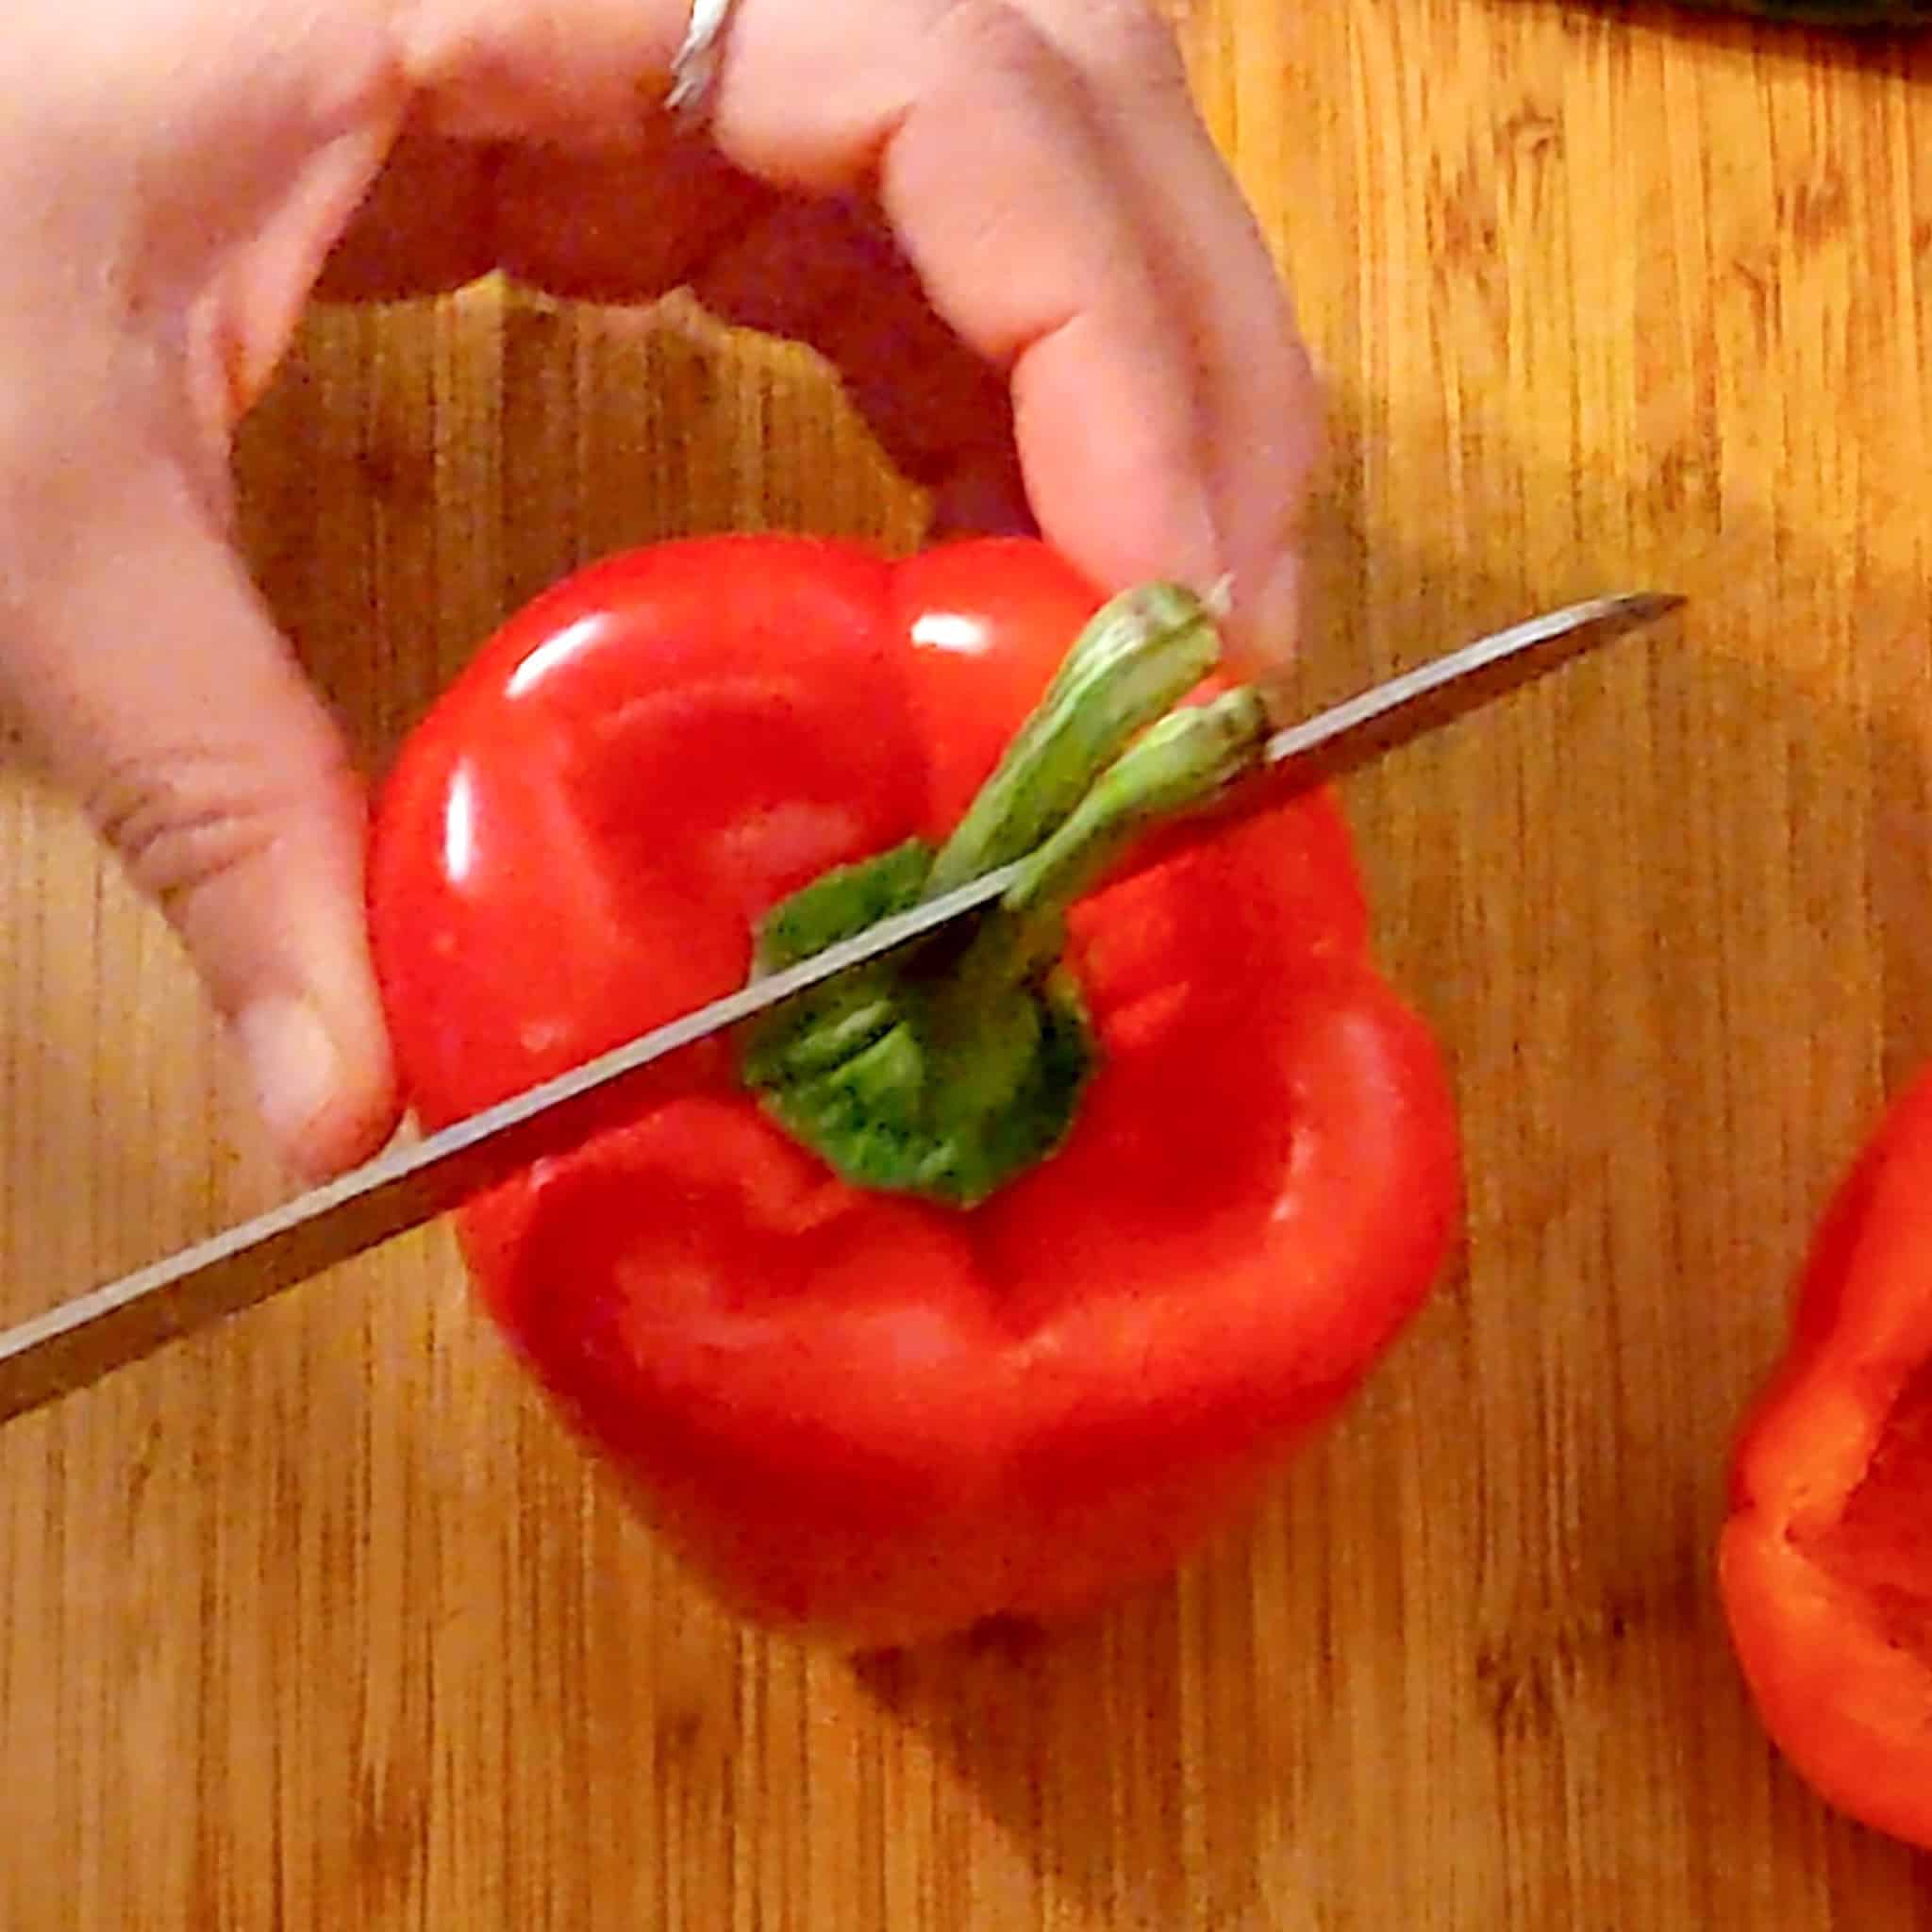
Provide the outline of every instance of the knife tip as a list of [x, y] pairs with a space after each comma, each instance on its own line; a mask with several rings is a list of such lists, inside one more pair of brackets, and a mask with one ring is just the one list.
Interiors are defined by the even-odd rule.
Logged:
[[1689, 601], [1684, 593], [1646, 591], [1625, 593], [1614, 601], [1621, 614], [1634, 622], [1649, 622], [1666, 615], [1685, 606]]

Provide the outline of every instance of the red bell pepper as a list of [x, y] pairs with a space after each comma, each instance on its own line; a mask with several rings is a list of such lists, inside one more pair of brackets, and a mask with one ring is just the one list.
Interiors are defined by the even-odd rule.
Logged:
[[[904, 1641], [998, 1613], [1059, 1614], [1170, 1568], [1248, 1499], [1289, 1445], [1339, 1405], [1419, 1305], [1453, 1238], [1459, 1185], [1452, 1108], [1431, 1037], [1374, 969], [1351, 844], [1331, 797], [1314, 791], [1025, 926], [1025, 1000], [958, 1037], [954, 991], [898, 986], [923, 1017], [840, 1068], [837, 1102], [789, 1079], [824, 1043], [809, 1026], [694, 1047], [620, 1097], [589, 1141], [472, 1204], [458, 1227], [482, 1301], [584, 1439], [618, 1471], [673, 1545], [748, 1614], [862, 1642]], [[951, 852], [996, 765], [1100, 600], [1041, 544], [989, 540], [890, 562], [856, 546], [774, 536], [672, 542], [610, 559], [540, 597], [484, 648], [407, 742], [380, 797], [371, 860], [372, 933], [406, 1090], [425, 1124], [448, 1123], [733, 988], [828, 875], [881, 854]], [[914, 1059], [928, 1081], [905, 1121], [945, 1115], [944, 1148], [872, 1185], [881, 1135], [846, 1137], [876, 1060]], [[1012, 1136], [952, 1118], [958, 1093], [1023, 1091], [1065, 1042], [1057, 1116]], [[1015, 1040], [1027, 1072], [994, 1075]], [[830, 1113], [834, 1146], [804, 1144]]]
[[1768, 1731], [1795, 1768], [1826, 1800], [1862, 1822], [1918, 1845], [1932, 1848], [1932, 1067], [1897, 1099], [1836, 1193], [1815, 1237], [1802, 1279], [1789, 1351], [1746, 1417], [1734, 1450], [1731, 1510], [1721, 1537], [1721, 1594], [1737, 1655]]

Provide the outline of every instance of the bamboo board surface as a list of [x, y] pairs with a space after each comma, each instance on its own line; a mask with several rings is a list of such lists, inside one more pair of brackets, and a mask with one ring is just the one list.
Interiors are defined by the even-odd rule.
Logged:
[[[1925, 1931], [1932, 1864], [1827, 1814], [1771, 1756], [1729, 1663], [1709, 1577], [1727, 1432], [1775, 1348], [1807, 1226], [1885, 1091], [1932, 1049], [1932, 145], [1922, 122], [1932, 54], [1651, 11], [1594, 13], [1521, 0], [1188, 0], [1176, 12], [1202, 99], [1287, 268], [1333, 397], [1336, 446], [1316, 520], [1310, 703], [1545, 605], [1640, 583], [1690, 593], [1690, 614], [1394, 758], [1347, 789], [1390, 966], [1453, 1055], [1471, 1168], [1467, 1253], [1346, 1419], [1285, 1474], [1258, 1516], [1166, 1587], [1075, 1629], [854, 1666], [735, 1627], [676, 1574], [593, 1479], [469, 1308], [446, 1229], [417, 1235], [0, 1435], [0, 1927], [6, 1932], [1192, 1932]], [[571, 309], [488, 283], [435, 303], [314, 313], [241, 448], [242, 525], [262, 583], [375, 765], [497, 618], [575, 563], [623, 543], [694, 529], [782, 525], [915, 541], [921, 511], [808, 358], [662, 311]], [[0, 776], [0, 1312], [13, 1319], [262, 1206], [278, 1191], [175, 949], [60, 805]]]

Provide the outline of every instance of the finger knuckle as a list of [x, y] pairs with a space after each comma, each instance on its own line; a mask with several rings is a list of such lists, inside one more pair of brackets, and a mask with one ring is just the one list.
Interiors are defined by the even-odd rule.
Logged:
[[239, 877], [273, 853], [302, 807], [303, 792], [289, 774], [265, 771], [259, 759], [239, 751], [193, 745], [118, 760], [104, 770], [80, 798], [83, 810], [100, 837], [115, 852], [134, 885], [175, 924], [181, 924], [195, 901], [214, 883]]
[[932, 39], [942, 68], [956, 63], [965, 70], [1036, 84], [1042, 75], [1063, 66], [1063, 60], [1051, 40], [1013, 0], [952, 0], [935, 21]]
[[1140, 0], [952, 0], [936, 22], [936, 32], [948, 61], [966, 60], [981, 70], [1034, 78], [1053, 72], [1070, 72], [1108, 96], [1130, 99], [1186, 91], [1187, 77], [1178, 44], [1163, 15]]
[[1185, 92], [1188, 83], [1179, 45], [1165, 17], [1141, 0], [1085, 0], [1077, 14], [1074, 27], [1085, 69], [1109, 90], [1134, 95]]

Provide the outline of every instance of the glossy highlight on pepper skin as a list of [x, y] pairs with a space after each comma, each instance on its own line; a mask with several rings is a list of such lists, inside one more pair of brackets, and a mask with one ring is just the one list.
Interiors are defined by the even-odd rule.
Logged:
[[1932, 1067], [1897, 1098], [1837, 1191], [1816, 1234], [1802, 1279], [1789, 1350], [1740, 1428], [1732, 1467], [1731, 1507], [1720, 1542], [1718, 1581], [1734, 1647], [1765, 1727], [1793, 1767], [1826, 1801], [1868, 1825], [1932, 1849]]
[[[711, 1587], [753, 1617], [858, 1643], [904, 1642], [1002, 1613], [1057, 1616], [1167, 1572], [1244, 1506], [1294, 1443], [1348, 1395], [1423, 1301], [1455, 1235], [1460, 1195], [1453, 1109], [1433, 1040], [1374, 968], [1353, 851], [1332, 798], [1313, 792], [1076, 906], [1068, 948], [1102, 1059], [1062, 1149], [970, 1211], [858, 1189], [787, 1137], [739, 1085], [729, 1042], [708, 1041], [618, 1097], [601, 1132], [465, 1209], [458, 1230], [481, 1299], [573, 1424]], [[417, 1113], [433, 1125], [484, 1106], [741, 983], [760, 915], [820, 873], [954, 825], [1100, 598], [1043, 545], [1015, 539], [957, 544], [892, 563], [853, 545], [780, 537], [691, 540], [620, 556], [562, 584], [506, 625], [411, 736], [379, 800], [371, 866], [372, 933], [401, 1067]]]

